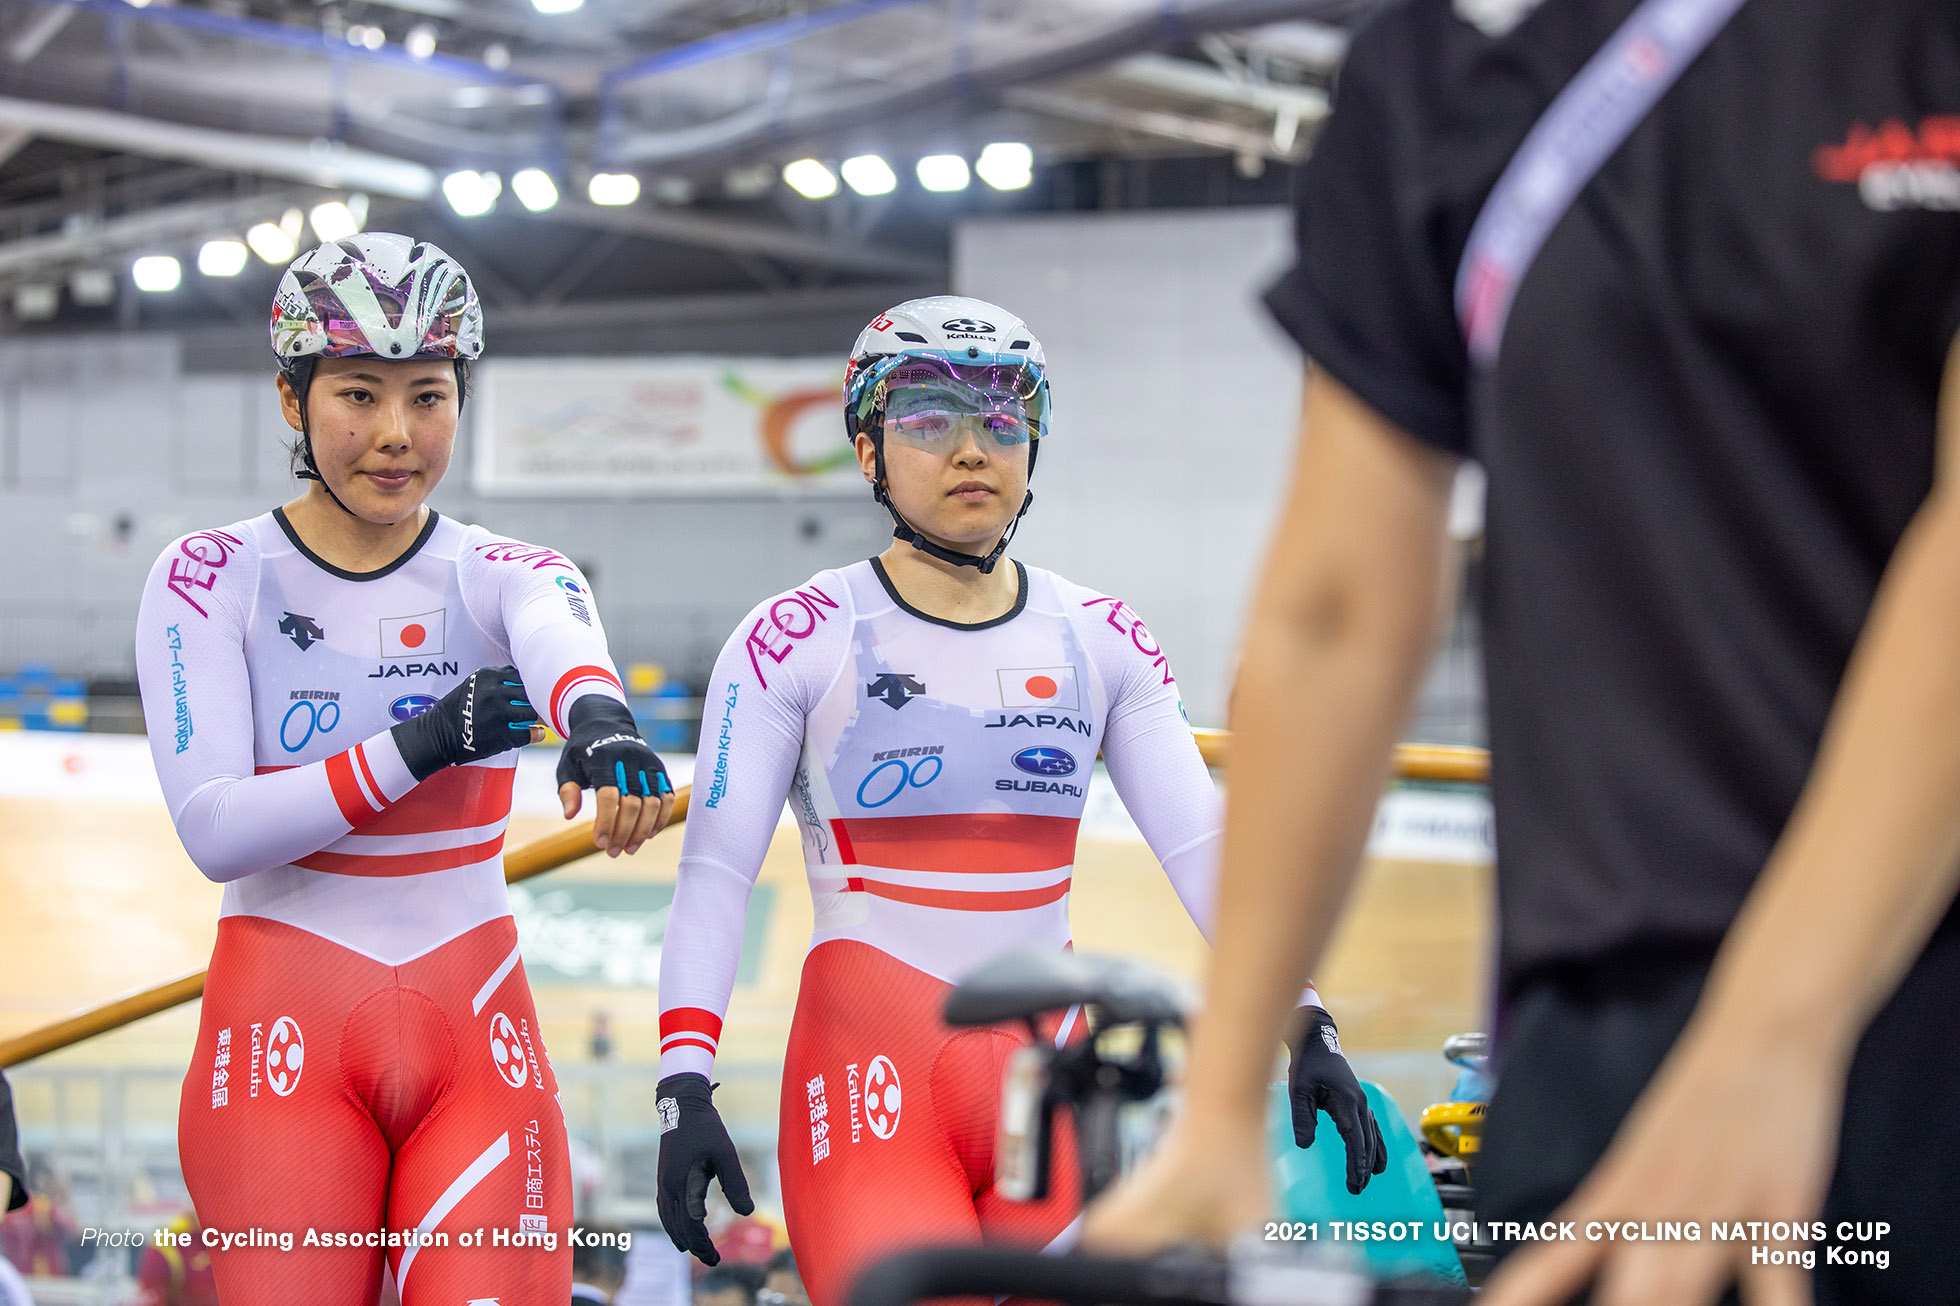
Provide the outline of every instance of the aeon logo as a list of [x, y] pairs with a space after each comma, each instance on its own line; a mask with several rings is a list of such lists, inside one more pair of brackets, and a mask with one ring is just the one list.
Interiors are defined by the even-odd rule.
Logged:
[[282, 1016], [275, 1021], [267, 1038], [264, 1063], [267, 1083], [275, 1094], [284, 1097], [296, 1090], [304, 1063], [304, 1044], [300, 1028], [291, 1018]]

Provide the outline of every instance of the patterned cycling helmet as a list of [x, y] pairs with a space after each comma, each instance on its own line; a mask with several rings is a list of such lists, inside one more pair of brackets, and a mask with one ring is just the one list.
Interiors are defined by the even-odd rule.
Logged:
[[847, 364], [844, 393], [847, 438], [854, 440], [860, 429], [877, 430], [896, 371], [915, 359], [943, 368], [950, 377], [979, 390], [1018, 397], [1025, 407], [1030, 435], [1037, 441], [1049, 428], [1049, 391], [1043, 347], [1019, 316], [977, 298], [946, 295], [911, 300], [890, 309], [871, 322], [858, 337]]
[[276, 291], [271, 322], [272, 346], [284, 368], [303, 359], [370, 355], [386, 359], [475, 359], [482, 352], [483, 320], [476, 292], [462, 266], [437, 246], [395, 233], [371, 232], [324, 244], [296, 259], [285, 272]]

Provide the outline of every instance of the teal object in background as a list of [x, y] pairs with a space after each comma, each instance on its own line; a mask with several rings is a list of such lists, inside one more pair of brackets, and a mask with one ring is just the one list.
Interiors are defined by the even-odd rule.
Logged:
[[[1318, 1225], [1317, 1246], [1353, 1255], [1371, 1273], [1384, 1280], [1419, 1275], [1447, 1285], [1468, 1286], [1454, 1243], [1434, 1236], [1446, 1217], [1416, 1138], [1395, 1103], [1375, 1082], [1361, 1081], [1387, 1146], [1388, 1165], [1358, 1196], [1346, 1191], [1346, 1149], [1331, 1118], [1322, 1112], [1312, 1148], [1302, 1149], [1294, 1143], [1286, 1085], [1274, 1084], [1269, 1097], [1268, 1144], [1272, 1160], [1277, 1212], [1285, 1221]], [[1333, 1222], [1413, 1222], [1419, 1236], [1398, 1241], [1334, 1239], [1329, 1224]]]

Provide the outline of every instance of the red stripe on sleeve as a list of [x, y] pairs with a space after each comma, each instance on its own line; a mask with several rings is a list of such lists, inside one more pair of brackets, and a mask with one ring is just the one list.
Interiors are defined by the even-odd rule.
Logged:
[[374, 800], [386, 806], [389, 800], [385, 792], [375, 779], [366, 759], [363, 743], [355, 746], [351, 751], [361, 776]]
[[344, 818], [353, 827], [361, 826], [377, 813], [361, 789], [347, 751], [330, 756], [325, 761], [325, 770], [333, 796]]
[[677, 1007], [661, 1012], [660, 1017], [660, 1032], [663, 1042], [674, 1034], [700, 1034], [717, 1043], [722, 1030], [722, 1019], [714, 1013], [706, 1009], [689, 1007]]
[[609, 686], [623, 696], [624, 692], [616, 676], [605, 668], [594, 665], [588, 665], [573, 668], [561, 677], [552, 691], [549, 709], [549, 717], [560, 735], [569, 736], [569, 732], [563, 719], [561, 709], [570, 690], [583, 683], [592, 682], [602, 683]]

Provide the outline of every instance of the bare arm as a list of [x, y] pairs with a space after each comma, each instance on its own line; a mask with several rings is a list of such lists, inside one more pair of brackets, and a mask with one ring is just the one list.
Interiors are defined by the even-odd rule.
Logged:
[[1450, 582], [1446, 524], [1455, 463], [1387, 423], [1324, 373], [1312, 372], [1306, 389], [1300, 447], [1288, 500], [1255, 593], [1233, 703], [1234, 733], [1216, 931], [1205, 1005], [1195, 1028], [1185, 1095], [1206, 1109], [1188, 1113], [1145, 1172], [1093, 1214], [1087, 1240], [1104, 1247], [1145, 1245], [1193, 1236], [1224, 1238], [1237, 1223], [1263, 1215], [1256, 1177], [1265, 1173], [1260, 1143], [1266, 1088], [1285, 1021], [1331, 933], [1358, 866], [1394, 747], [1429, 657]]

